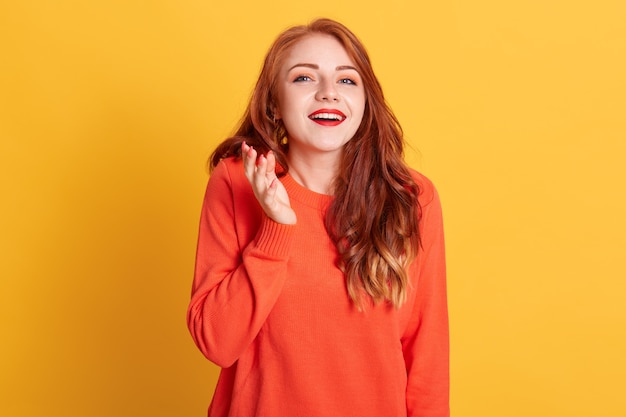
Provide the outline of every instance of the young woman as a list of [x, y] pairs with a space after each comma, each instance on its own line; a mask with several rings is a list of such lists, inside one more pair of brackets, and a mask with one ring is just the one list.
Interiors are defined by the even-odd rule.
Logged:
[[449, 417], [448, 329], [442, 220], [439, 199], [431, 181], [407, 167], [402, 159], [403, 141], [401, 128], [385, 101], [363, 45], [345, 26], [331, 20], [319, 19], [307, 26], [294, 27], [281, 34], [270, 48], [244, 118], [236, 134], [219, 145], [210, 161], [212, 171], [202, 209], [194, 283], [187, 324], [200, 351], [222, 369], [209, 411], [210, 417], [296, 417], [397, 417], [404, 416]]

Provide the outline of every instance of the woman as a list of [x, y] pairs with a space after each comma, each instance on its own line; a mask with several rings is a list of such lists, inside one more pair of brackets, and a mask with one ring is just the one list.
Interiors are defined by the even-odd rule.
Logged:
[[250, 102], [236, 135], [220, 144], [210, 160], [212, 171], [202, 209], [194, 283], [188, 315], [188, 326], [198, 347], [208, 359], [223, 367], [208, 416], [271, 416], [342, 417], [448, 416], [448, 330], [442, 221], [439, 199], [430, 181], [405, 165], [402, 159], [402, 132], [384, 97], [363, 45], [346, 27], [325, 18], [290, 29], [281, 34], [270, 48]]

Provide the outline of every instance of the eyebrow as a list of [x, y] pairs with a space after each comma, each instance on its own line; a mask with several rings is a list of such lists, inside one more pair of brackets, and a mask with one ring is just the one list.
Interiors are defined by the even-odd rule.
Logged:
[[[318, 70], [319, 66], [315, 64], [305, 63], [298, 63], [291, 67], [288, 71], [290, 71], [298, 67], [304, 67], [313, 69]], [[340, 65], [342, 66], [338, 66], [334, 69], [337, 71], [346, 70], [353, 70], [357, 72], [359, 71], [353, 66], [349, 65]]]

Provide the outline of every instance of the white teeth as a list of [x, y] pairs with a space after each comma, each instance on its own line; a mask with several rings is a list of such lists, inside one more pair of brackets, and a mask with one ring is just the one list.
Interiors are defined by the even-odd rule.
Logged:
[[319, 114], [312, 115], [311, 118], [314, 119], [320, 119], [339, 120], [339, 121], [343, 120], [343, 117], [337, 114], [331, 113], [317, 113]]

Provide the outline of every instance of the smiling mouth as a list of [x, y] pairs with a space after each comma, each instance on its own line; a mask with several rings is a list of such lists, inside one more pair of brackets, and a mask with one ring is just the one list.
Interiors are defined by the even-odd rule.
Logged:
[[308, 116], [312, 121], [321, 125], [328, 126], [335, 126], [343, 122], [347, 118], [342, 112], [335, 110], [330, 111], [325, 109], [321, 109]]

